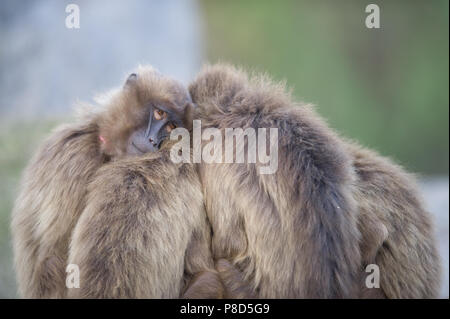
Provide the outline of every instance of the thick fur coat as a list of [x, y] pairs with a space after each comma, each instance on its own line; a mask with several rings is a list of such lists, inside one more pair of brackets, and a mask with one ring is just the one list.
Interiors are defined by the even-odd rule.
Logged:
[[[424, 209], [412, 177], [390, 161], [335, 134], [309, 105], [294, 102], [283, 86], [261, 75], [248, 76], [246, 72], [227, 65], [206, 66], [189, 87], [190, 98], [181, 87], [154, 73], [139, 77], [137, 84], [115, 93], [103, 109], [85, 116], [80, 122], [60, 127], [44, 144], [27, 167], [13, 214], [12, 227], [16, 268], [21, 296], [35, 298], [64, 297], [105, 298], [243, 297], [260, 298], [430, 298], [438, 296], [440, 268], [429, 214]], [[125, 156], [125, 137], [148, 116], [142, 106], [148, 99], [170, 101], [176, 106], [191, 99], [197, 105], [194, 117], [202, 121], [202, 128], [272, 128], [278, 128], [278, 170], [273, 174], [260, 174], [261, 163], [199, 164], [175, 164], [169, 159], [170, 142], [159, 152], [131, 158]], [[69, 262], [80, 266], [80, 288], [67, 290], [65, 286], [65, 267]], [[380, 269], [380, 288], [365, 287], [366, 267], [375, 263]], [[108, 143], [100, 144], [99, 135], [104, 136]]]
[[[294, 102], [281, 84], [274, 83], [262, 75], [249, 76], [243, 71], [227, 65], [206, 66], [189, 88], [193, 102], [197, 104], [196, 118], [202, 120], [202, 128], [278, 128], [278, 171], [271, 175], [259, 175], [258, 164], [199, 164], [199, 168], [207, 214], [213, 229], [212, 245], [214, 257], [222, 260], [217, 266], [228, 289], [228, 297], [255, 296], [265, 298], [350, 298], [360, 297], [377, 298], [416, 298], [437, 297], [439, 282], [439, 262], [429, 216], [419, 199], [414, 180], [398, 166], [372, 152], [350, 143], [336, 135], [316, 114], [311, 106]], [[365, 266], [372, 263], [379, 265], [381, 280], [381, 289], [365, 289]]]
[[[151, 67], [142, 67], [137, 70], [137, 78], [109, 96], [102, 105], [86, 107], [79, 122], [57, 128], [38, 151], [25, 170], [20, 191], [12, 216], [12, 230], [15, 262], [20, 296], [28, 298], [98, 297], [156, 297], [179, 297], [187, 282], [196, 272], [213, 268], [209, 244], [210, 234], [205, 215], [199, 179], [192, 165], [175, 165], [168, 158], [168, 149], [141, 157], [126, 158], [126, 142], [129, 134], [148, 118], [147, 103], [162, 103], [181, 113], [190, 99], [187, 90], [177, 82], [163, 76]], [[66, 289], [66, 266], [70, 263], [78, 264], [80, 272], [80, 288]], [[102, 136], [104, 144], [98, 139]]]

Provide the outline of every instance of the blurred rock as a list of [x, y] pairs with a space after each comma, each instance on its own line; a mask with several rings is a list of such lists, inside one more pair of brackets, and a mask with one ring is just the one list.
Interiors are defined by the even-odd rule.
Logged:
[[442, 272], [443, 272], [441, 292], [441, 298], [449, 298], [449, 178], [429, 178], [422, 181], [420, 185], [426, 204], [427, 208], [433, 215], [437, 231], [436, 233], [443, 267]]
[[0, 120], [38, 116], [60, 116], [68, 113], [76, 99], [89, 101], [95, 93], [121, 84], [127, 73], [139, 64], [150, 63], [163, 73], [168, 74], [186, 82], [194, 76], [200, 66], [202, 49], [200, 39], [201, 31], [196, 0], [160, 1], [148, 1], [130, 0], [124, 5], [123, 1], [91, 1], [81, 0], [73, 1], [80, 7], [80, 29], [67, 29], [65, 25], [66, 14], [65, 9], [69, 2], [48, 0], [40, 1], [20, 1], [6, 0], [0, 4], [0, 36], [3, 45], [0, 50]]

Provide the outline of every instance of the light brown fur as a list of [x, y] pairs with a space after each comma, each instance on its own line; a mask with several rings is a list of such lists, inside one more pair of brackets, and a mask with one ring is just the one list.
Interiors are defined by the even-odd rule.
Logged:
[[62, 298], [65, 294], [65, 270], [68, 253], [68, 245], [72, 229], [85, 206], [86, 186], [95, 172], [103, 163], [103, 156], [98, 151], [97, 125], [90, 123], [86, 125], [66, 125], [56, 130], [40, 149], [31, 161], [23, 175], [21, 190], [16, 202], [12, 217], [12, 230], [15, 266], [17, 277], [19, 293], [23, 298]]
[[382, 290], [381, 296], [388, 298], [437, 298], [440, 285], [440, 259], [437, 252], [434, 231], [430, 216], [423, 207], [413, 176], [404, 172], [402, 168], [372, 151], [363, 148], [353, 143], [347, 143], [348, 151], [352, 156], [353, 166], [357, 175], [354, 191], [354, 196], [357, 202], [360, 216], [358, 226], [363, 236], [360, 244], [363, 255], [363, 267], [369, 264], [377, 264], [380, 269], [380, 289], [366, 289], [364, 284], [361, 293], [361, 297], [380, 297], [376, 290]]
[[[196, 173], [191, 164], [173, 164], [169, 157], [169, 149], [165, 148], [156, 153], [149, 153], [142, 157], [113, 162], [100, 168], [88, 189], [87, 205], [75, 228], [70, 249], [69, 263], [77, 264], [80, 269], [80, 289], [69, 289], [69, 297], [94, 298], [178, 298], [186, 283], [196, 273], [214, 269], [210, 250], [210, 231], [204, 210], [201, 186]], [[212, 290], [214, 295], [218, 290], [216, 285]], [[214, 270], [210, 274], [214, 278]]]
[[[283, 87], [262, 76], [248, 77], [246, 73], [225, 64], [204, 68], [189, 89], [193, 102], [197, 104], [195, 117], [202, 120], [203, 129], [210, 127], [277, 127], [279, 131], [279, 166], [275, 175], [258, 174], [259, 164], [198, 164], [199, 180], [191, 164], [173, 164], [168, 157], [168, 148], [139, 158], [122, 159], [106, 164], [98, 151], [98, 122], [75, 129], [67, 128], [54, 135], [32, 163], [24, 178], [25, 184], [16, 208], [13, 223], [17, 269], [22, 293], [40, 297], [65, 296], [49, 278], [65, 278], [59, 267], [66, 262], [68, 238], [79, 216], [71, 244], [69, 261], [80, 265], [81, 289], [70, 289], [70, 297], [148, 297], [305, 298], [417, 298], [436, 297], [439, 283], [439, 265], [429, 215], [424, 211], [411, 177], [389, 161], [339, 137], [318, 117], [310, 106], [294, 103]], [[380, 267], [381, 289], [364, 288], [365, 266], [373, 262]], [[121, 147], [103, 150], [106, 155], [122, 157]], [[213, 235], [210, 248], [210, 227], [203, 211], [203, 199]], [[79, 200], [64, 208], [65, 196]], [[216, 261], [216, 271], [212, 270], [211, 250]], [[112, 117], [109, 123], [112, 128], [119, 118]], [[52, 236], [49, 242], [45, 235], [50, 231]], [[220, 280], [227, 289], [222, 291]]]
[[[277, 127], [279, 131], [279, 169], [274, 175], [262, 175], [257, 172], [258, 164], [199, 164], [207, 214], [213, 229], [213, 252], [216, 259], [222, 258], [227, 260], [217, 267], [223, 281], [228, 288], [225, 294], [229, 297], [298, 298], [432, 298], [437, 296], [439, 284], [439, 263], [429, 215], [424, 209], [418, 197], [414, 181], [399, 167], [374, 153], [347, 142], [332, 132], [309, 106], [293, 102], [282, 85], [271, 82], [267, 77], [258, 75], [249, 78], [245, 72], [226, 65], [207, 66], [189, 87], [193, 102], [197, 104], [195, 117], [202, 120], [202, 128], [215, 127], [220, 128]], [[378, 264], [381, 275], [381, 289], [368, 289], [364, 287], [365, 266], [371, 263]]]
[[[149, 118], [145, 104], [163, 102], [175, 112], [182, 114], [190, 100], [186, 90], [178, 83], [157, 73], [153, 68], [138, 68], [137, 81], [112, 94], [99, 111], [90, 105], [78, 122], [58, 128], [37, 152], [24, 173], [21, 189], [12, 216], [12, 229], [16, 270], [20, 295], [26, 298], [60, 298], [66, 296], [65, 271], [69, 256], [69, 243], [74, 227], [76, 229], [71, 247], [71, 261], [79, 263], [83, 283], [82, 288], [71, 292], [70, 296], [89, 297], [177, 297], [184, 284], [195, 272], [213, 267], [209, 249], [208, 233], [198, 178], [187, 165], [162, 164], [161, 159], [167, 160], [167, 154], [149, 154], [144, 158], [126, 158], [126, 141], [131, 132]], [[193, 250], [186, 258], [185, 274], [183, 274], [184, 256], [186, 250]], [[106, 139], [106, 143], [99, 143], [100, 134]], [[155, 268], [149, 267], [146, 262], [155, 262]], [[161, 238], [153, 238], [157, 233]], [[121, 283], [121, 279], [130, 281]], [[162, 249], [159, 255], [157, 249]]]

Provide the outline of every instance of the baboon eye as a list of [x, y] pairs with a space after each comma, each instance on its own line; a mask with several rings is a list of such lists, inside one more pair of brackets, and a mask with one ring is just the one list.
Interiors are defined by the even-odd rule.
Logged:
[[168, 123], [170, 124], [167, 124], [165, 128], [168, 133], [169, 133], [174, 129], [176, 128], [176, 125], [172, 123]]
[[154, 117], [156, 120], [160, 120], [166, 117], [166, 112], [163, 111], [158, 109], [155, 109], [154, 112]]

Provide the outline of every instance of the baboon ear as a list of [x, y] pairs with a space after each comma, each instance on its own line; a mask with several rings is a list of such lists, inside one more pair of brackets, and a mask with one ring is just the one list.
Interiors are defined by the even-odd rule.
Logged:
[[195, 104], [194, 104], [190, 102], [186, 103], [184, 110], [184, 124], [186, 128], [186, 129], [191, 130], [192, 128], [192, 122], [194, 118], [194, 116]]
[[134, 86], [137, 80], [137, 74], [135, 73], [133, 73], [129, 75], [125, 83], [124, 87], [129, 87]]

